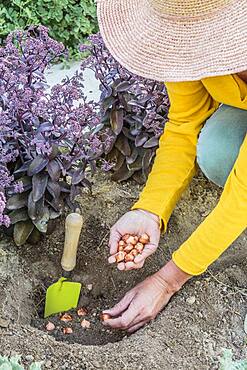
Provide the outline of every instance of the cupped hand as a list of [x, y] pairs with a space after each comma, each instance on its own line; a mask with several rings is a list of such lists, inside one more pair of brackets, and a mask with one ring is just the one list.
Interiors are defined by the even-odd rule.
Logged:
[[137, 209], [130, 211], [123, 215], [111, 229], [110, 234], [109, 244], [110, 252], [109, 263], [114, 263], [115, 259], [114, 255], [117, 253], [118, 243], [124, 234], [131, 234], [140, 236], [145, 233], [149, 235], [150, 239], [150, 243], [146, 244], [144, 249], [140, 255], [136, 256], [133, 262], [128, 262], [126, 263], [122, 262], [117, 264], [118, 270], [124, 270], [139, 269], [144, 265], [145, 259], [155, 252], [158, 246], [160, 237], [160, 226], [159, 217], [156, 215], [147, 211]]
[[191, 276], [181, 270], [175, 265], [173, 261], [169, 261], [161, 270], [147, 278], [132, 289], [123, 297], [121, 301], [112, 308], [103, 312], [111, 315], [111, 319], [105, 320], [104, 325], [118, 329], [127, 330], [130, 334], [155, 318], [160, 311], [166, 306], [170, 299], [182, 286]]

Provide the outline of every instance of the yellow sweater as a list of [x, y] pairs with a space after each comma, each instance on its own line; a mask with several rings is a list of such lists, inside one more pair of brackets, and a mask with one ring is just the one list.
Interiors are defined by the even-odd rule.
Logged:
[[[223, 76], [206, 78], [200, 81], [186, 82], [173, 82], [165, 83], [171, 103], [169, 114], [169, 120], [161, 137], [154, 165], [145, 187], [133, 209], [140, 208], [158, 214], [163, 221], [165, 228], [177, 201], [195, 173], [196, 161], [196, 147], [199, 133], [205, 121], [211, 116], [221, 103], [247, 110], [247, 85], [236, 75]], [[205, 271], [210, 264], [218, 258], [245, 229], [247, 225], [247, 136], [246, 136], [238, 157], [225, 185], [223, 192], [218, 204], [208, 217], [202, 222], [194, 233], [180, 247], [173, 255], [173, 260], [178, 267], [192, 275], [198, 275]]]

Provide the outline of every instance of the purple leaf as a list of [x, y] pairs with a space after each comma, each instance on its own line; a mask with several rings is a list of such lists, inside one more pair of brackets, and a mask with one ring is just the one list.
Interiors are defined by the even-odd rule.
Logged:
[[10, 210], [14, 210], [19, 209], [27, 205], [28, 197], [28, 192], [23, 192], [25, 193], [19, 193], [14, 195], [8, 199], [7, 203], [6, 208]]
[[48, 180], [47, 189], [50, 194], [51, 194], [54, 199], [58, 199], [60, 196], [61, 190], [60, 186], [58, 182], [54, 182], [50, 180]]
[[136, 160], [132, 163], [131, 164], [127, 164], [128, 169], [132, 171], [136, 171], [141, 169], [142, 167], [142, 157], [140, 156], [138, 156]]
[[32, 177], [32, 186], [33, 190], [32, 191], [32, 197], [34, 202], [36, 202], [44, 195], [48, 181], [48, 175], [44, 173], [38, 173]]
[[28, 214], [32, 221], [34, 221], [42, 217], [44, 210], [44, 197], [40, 198], [36, 203], [33, 198], [33, 193], [32, 191], [29, 195], [28, 200]]
[[130, 164], [134, 163], [138, 156], [138, 150], [135, 148], [133, 148], [131, 155], [126, 157], [126, 161], [127, 165]]
[[18, 174], [23, 173], [27, 171], [30, 165], [31, 161], [32, 160], [30, 160], [26, 162], [22, 165], [16, 170], [15, 169], [14, 174]]
[[152, 148], [158, 146], [159, 142], [159, 139], [155, 137], [150, 138], [148, 141], [147, 140], [143, 146], [143, 148]]
[[9, 213], [8, 215], [11, 221], [11, 224], [14, 224], [21, 221], [25, 221], [29, 219], [29, 214], [28, 216], [27, 210], [26, 208], [22, 208], [20, 209], [14, 210]]
[[41, 155], [38, 155], [31, 163], [28, 168], [27, 174], [29, 175], [27, 176], [31, 176], [38, 173], [44, 169], [47, 165], [49, 161]]
[[115, 144], [116, 148], [125, 156], [129, 156], [131, 153], [131, 149], [128, 140], [124, 135], [120, 135], [117, 140]]
[[72, 185], [76, 185], [78, 184], [84, 179], [85, 175], [83, 170], [81, 169], [79, 169], [73, 172], [71, 181]]
[[115, 135], [119, 135], [122, 129], [123, 125], [123, 109], [118, 109], [120, 110], [115, 109], [111, 111], [110, 118], [110, 124], [113, 131]]
[[122, 182], [120, 181], [124, 181], [128, 179], [133, 175], [134, 171], [128, 169], [125, 163], [124, 163], [119, 170], [115, 172], [112, 176], [112, 180]]
[[48, 163], [47, 168], [48, 173], [52, 180], [53, 181], [55, 182], [59, 180], [61, 173], [61, 171], [59, 163], [54, 159]]
[[149, 167], [151, 163], [153, 158], [155, 155], [155, 151], [154, 151], [151, 149], [146, 149], [142, 159], [142, 165], [143, 169], [145, 169]]
[[147, 142], [149, 136], [147, 134], [143, 133], [142, 133], [136, 137], [135, 142], [136, 147], [140, 147], [143, 146], [144, 143]]
[[120, 82], [115, 88], [115, 91], [118, 93], [124, 92], [128, 91], [131, 85], [132, 85], [131, 83], [127, 81], [122, 81], [124, 82]]

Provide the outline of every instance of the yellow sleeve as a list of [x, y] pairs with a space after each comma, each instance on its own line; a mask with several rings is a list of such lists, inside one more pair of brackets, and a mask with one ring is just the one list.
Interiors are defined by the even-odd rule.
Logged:
[[195, 172], [195, 166], [196, 148], [198, 135], [206, 119], [217, 109], [218, 105], [209, 94], [200, 80], [191, 82], [184, 82], [166, 83], [166, 86], [171, 104], [168, 117], [169, 120], [166, 125], [163, 135], [161, 136], [154, 164], [145, 187], [140, 196], [139, 200], [134, 205], [132, 209], [140, 208], [151, 212], [159, 216], [163, 222], [165, 230], [170, 216], [181, 194], [188, 184]]
[[247, 135], [241, 147], [239, 155], [225, 185], [222, 195], [219, 202], [215, 208], [210, 214], [202, 223], [187, 241], [173, 254], [173, 262], [184, 271], [192, 275], [198, 275], [205, 271], [209, 265], [217, 259], [228, 247], [247, 227]]

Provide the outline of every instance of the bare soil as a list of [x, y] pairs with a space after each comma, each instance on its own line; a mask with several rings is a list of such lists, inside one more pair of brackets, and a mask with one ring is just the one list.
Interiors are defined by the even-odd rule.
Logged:
[[[168, 231], [162, 237], [158, 251], [148, 261], [142, 270], [121, 273], [114, 267], [107, 264], [109, 227], [130, 208], [141, 190], [140, 186], [130, 182], [123, 184], [112, 183], [105, 174], [94, 178], [93, 197], [85, 191], [80, 198], [81, 210], [85, 220], [80, 242], [78, 262], [73, 277], [73, 281], [80, 281], [83, 286], [79, 306], [87, 307], [88, 315], [84, 317], [91, 322], [90, 329], [83, 329], [74, 310], [71, 313], [74, 319], [72, 323], [64, 324], [59, 319], [59, 315], [48, 320], [43, 319], [44, 300], [46, 288], [61, 276], [60, 262], [64, 236], [64, 220], [59, 220], [56, 231], [37, 245], [26, 245], [21, 248], [15, 247], [10, 239], [3, 236], [0, 242], [0, 354], [5, 355], [21, 354], [26, 365], [33, 360], [44, 362], [43, 369], [131, 369], [158, 369], [162, 370], [179, 369], [187, 370], [192, 369], [218, 369], [222, 348], [231, 348], [236, 359], [247, 358], [247, 339], [244, 330], [244, 320], [247, 308], [246, 232], [241, 236], [206, 273], [191, 280], [171, 301], [163, 312], [151, 323], [131, 336], [127, 336], [125, 332], [105, 329], [99, 319], [99, 313], [104, 309], [113, 305], [132, 287], [162, 266], [170, 257], [172, 253], [196, 228], [215, 206], [221, 190], [211, 184], [201, 175], [194, 179], [190, 187], [177, 206], [170, 221]], [[45, 328], [48, 321], [54, 322], [56, 329], [48, 334]], [[64, 335], [62, 329], [65, 325], [73, 328], [73, 334]], [[1, 319], [8, 320], [4, 324]]]

